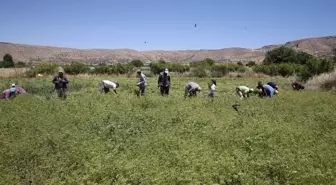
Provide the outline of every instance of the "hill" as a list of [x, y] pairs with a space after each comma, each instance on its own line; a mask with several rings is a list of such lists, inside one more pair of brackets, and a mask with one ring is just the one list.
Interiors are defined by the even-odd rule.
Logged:
[[259, 63], [263, 60], [266, 52], [272, 49], [282, 46], [289, 47], [315, 55], [320, 56], [328, 56], [332, 54], [333, 48], [336, 48], [336, 36], [329, 36], [325, 37], [310, 38], [292, 41], [282, 44], [265, 46], [257, 49], [237, 48], [227, 48], [216, 50], [189, 50], [167, 51], [160, 50], [146, 51], [140, 51], [129, 49], [80, 49], [57, 47], [46, 46], [28, 45], [12, 43], [0, 42], [0, 55], [3, 56], [6, 52], [12, 55], [16, 61], [20, 61], [38, 63], [47, 61], [61, 63], [67, 63], [73, 61], [80, 61], [91, 64], [108, 63], [122, 63], [130, 61], [134, 59], [138, 59], [149, 62], [157, 61], [161, 59], [167, 61], [181, 62], [192, 61], [198, 61], [207, 58], [211, 58], [217, 61], [228, 63], [240, 61], [244, 62], [251, 61], [251, 60]]

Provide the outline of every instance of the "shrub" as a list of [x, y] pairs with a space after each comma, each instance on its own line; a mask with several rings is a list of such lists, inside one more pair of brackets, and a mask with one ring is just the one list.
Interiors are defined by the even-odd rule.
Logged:
[[25, 76], [29, 78], [31, 78], [36, 77], [37, 74], [36, 69], [32, 68], [30, 68], [25, 72]]
[[17, 68], [22, 68], [26, 67], [26, 63], [20, 61], [16, 63], [15, 66]]
[[86, 73], [88, 72], [89, 68], [88, 66], [82, 63], [78, 62], [71, 62], [73, 63], [64, 66], [64, 69], [65, 73], [75, 75]]
[[36, 66], [35, 67], [36, 72], [40, 74], [53, 74], [57, 73], [57, 71], [58, 65], [50, 63], [42, 63], [44, 64], [40, 64]]
[[143, 67], [144, 65], [144, 63], [140, 60], [133, 60], [129, 63], [132, 65], [136, 67]]

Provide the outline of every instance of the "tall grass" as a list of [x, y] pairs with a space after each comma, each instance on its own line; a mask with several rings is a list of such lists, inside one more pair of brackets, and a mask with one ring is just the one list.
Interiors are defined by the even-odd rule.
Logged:
[[[234, 87], [242, 84], [254, 87], [259, 79], [237, 78], [217, 79], [217, 93], [214, 101], [206, 97], [206, 89], [197, 98], [183, 99], [184, 84], [188, 79], [197, 82], [205, 89], [209, 79], [189, 78], [172, 78], [172, 90], [168, 97], [159, 96], [156, 85], [156, 78], [148, 78], [149, 82], [145, 97], [138, 98], [132, 93], [137, 78], [110, 78], [121, 83], [117, 94], [111, 93], [106, 95], [98, 94], [98, 84], [101, 78], [79, 79], [70, 77], [69, 98], [65, 102], [54, 98], [42, 101], [32, 96], [19, 96], [11, 102], [5, 101], [0, 102], [0, 184], [100, 184], [224, 184], [228, 185], [251, 184], [335, 184], [336, 180], [336, 141], [336, 120], [334, 95], [327, 92], [307, 91], [300, 92], [283, 90], [274, 98], [260, 99], [256, 97], [241, 101], [235, 96]], [[0, 79], [1, 85], [17, 80], [23, 86], [29, 85], [33, 92], [45, 97], [52, 88], [50, 79], [36, 79], [28, 80], [20, 79]], [[285, 79], [268, 79], [278, 83], [282, 89], [287, 83]], [[235, 101], [240, 103], [239, 112], [234, 111], [231, 106]]]
[[22, 77], [24, 76], [26, 71], [27, 71], [27, 68], [0, 68], [0, 78], [16, 77]]
[[323, 73], [317, 76], [312, 77], [311, 79], [307, 81], [306, 86], [307, 84], [307, 88], [317, 90], [315, 89], [330, 90], [336, 90], [336, 67], [335, 70], [333, 72], [329, 73]]

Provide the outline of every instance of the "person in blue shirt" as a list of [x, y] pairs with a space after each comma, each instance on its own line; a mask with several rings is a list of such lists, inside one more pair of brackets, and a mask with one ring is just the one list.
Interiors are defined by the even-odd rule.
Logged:
[[258, 82], [258, 84], [257, 88], [261, 90], [261, 94], [260, 92], [259, 97], [261, 97], [261, 98], [265, 96], [270, 97], [274, 96], [275, 94], [275, 89], [271, 86], [267, 84], [263, 84], [260, 82]]
[[278, 87], [276, 83], [274, 82], [268, 82], [267, 85], [270, 85], [273, 89], [278, 90]]

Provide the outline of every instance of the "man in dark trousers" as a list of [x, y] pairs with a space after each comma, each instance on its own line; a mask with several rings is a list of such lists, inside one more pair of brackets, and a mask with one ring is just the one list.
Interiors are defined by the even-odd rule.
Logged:
[[63, 69], [59, 69], [59, 71], [58, 75], [53, 78], [52, 83], [53, 83], [55, 84], [55, 88], [57, 92], [58, 97], [62, 99], [63, 100], [65, 100], [67, 97], [67, 84], [69, 83], [68, 79], [64, 76], [64, 71]]
[[169, 95], [170, 83], [170, 75], [168, 69], [165, 69], [163, 73], [162, 71], [159, 75], [158, 82], [158, 86], [160, 87], [160, 91], [162, 96], [167, 95]]

